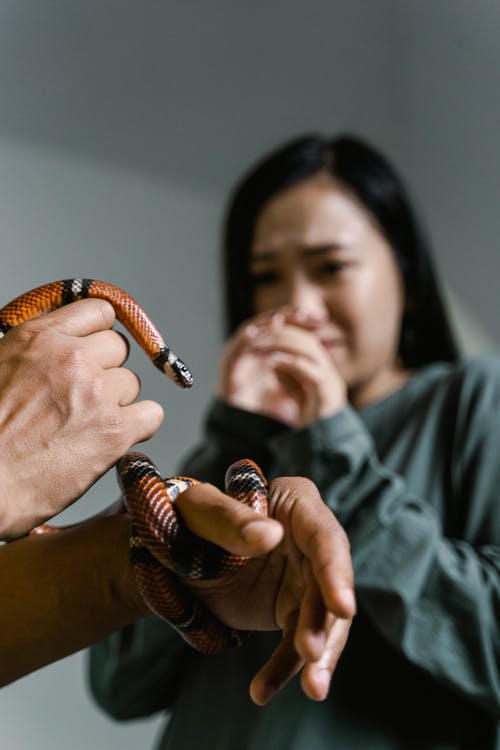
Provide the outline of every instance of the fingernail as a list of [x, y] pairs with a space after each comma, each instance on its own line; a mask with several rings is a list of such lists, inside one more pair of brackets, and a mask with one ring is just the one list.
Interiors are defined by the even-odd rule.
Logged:
[[261, 520], [254, 520], [256, 521], [251, 521], [244, 526], [241, 532], [243, 537], [245, 541], [252, 544], [257, 543], [262, 541], [263, 534], [267, 532], [268, 525], [267, 521]]

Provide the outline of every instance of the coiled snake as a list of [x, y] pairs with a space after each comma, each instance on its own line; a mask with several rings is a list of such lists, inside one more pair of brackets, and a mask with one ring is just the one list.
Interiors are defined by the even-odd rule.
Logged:
[[[175, 501], [180, 492], [197, 483], [197, 479], [175, 476], [163, 479], [154, 463], [145, 454], [129, 452], [118, 460], [116, 468], [123, 501], [132, 518], [130, 546], [131, 561], [134, 577], [141, 595], [152, 611], [170, 623], [192, 647], [204, 653], [217, 653], [242, 641], [243, 633], [225, 626], [201, 603], [184, 583], [185, 579], [211, 579], [245, 565], [249, 558], [234, 555], [192, 534], [176, 512]], [[15, 326], [32, 318], [82, 298], [93, 297], [105, 299], [113, 305], [117, 317], [157, 367], [182, 387], [190, 387], [193, 381], [189, 369], [173, 352], [141, 306], [133, 298], [120, 288], [104, 282], [88, 279], [72, 279], [46, 284], [19, 296], [0, 310], [0, 338]], [[245, 503], [258, 512], [267, 513], [266, 481], [259, 468], [248, 458], [230, 465], [226, 474], [226, 492], [237, 500]]]

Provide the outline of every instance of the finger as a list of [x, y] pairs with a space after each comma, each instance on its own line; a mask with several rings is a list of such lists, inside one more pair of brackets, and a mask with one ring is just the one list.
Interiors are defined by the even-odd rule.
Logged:
[[267, 310], [252, 317], [243, 325], [254, 325], [258, 328], [263, 328], [267, 326], [279, 326], [285, 324], [289, 324], [310, 330], [317, 329], [319, 325], [324, 325], [323, 317], [315, 317], [310, 312], [304, 311], [292, 305], [285, 305], [278, 308]]
[[315, 316], [310, 311], [306, 311], [290, 305], [286, 310], [285, 321], [286, 323], [313, 331], [325, 325], [322, 317]]
[[[316, 362], [281, 352], [273, 351], [270, 356], [273, 362], [274, 372], [279, 381], [288, 394], [300, 401], [303, 412], [306, 404], [308, 408], [303, 417], [314, 419], [320, 416], [318, 412], [320, 404], [324, 406], [320, 397], [328, 384], [328, 394], [333, 390], [332, 386], [335, 382], [333, 378], [325, 377], [325, 370]], [[333, 413], [344, 404], [338, 398], [334, 404], [331, 397], [332, 403], [330, 410]]]
[[158, 430], [164, 418], [164, 413], [162, 407], [157, 402], [146, 400], [135, 402], [123, 407], [122, 416], [128, 426], [128, 443], [130, 447], [137, 443], [150, 439]]
[[320, 701], [325, 699], [329, 691], [331, 681], [334, 671], [347, 641], [349, 631], [352, 621], [338, 618], [330, 632], [326, 646], [320, 659], [316, 661], [306, 663], [302, 671], [301, 678], [301, 686], [307, 696], [313, 700]]
[[126, 337], [122, 333], [110, 330], [96, 332], [84, 338], [84, 345], [86, 349], [93, 357], [96, 362], [104, 369], [120, 367], [128, 358], [129, 350], [129, 343]]
[[108, 387], [113, 396], [117, 401], [120, 406], [127, 406], [133, 403], [137, 398], [140, 392], [141, 385], [139, 377], [135, 373], [128, 369], [120, 367], [106, 370], [104, 376], [108, 383]]
[[288, 313], [291, 312], [292, 307], [284, 307], [271, 309], [257, 314], [243, 322], [238, 331], [245, 335], [254, 336], [262, 330], [275, 325], [279, 326], [285, 321]]
[[195, 534], [222, 547], [235, 555], [255, 556], [265, 554], [278, 545], [282, 538], [283, 530], [281, 524], [274, 520], [263, 516], [227, 495], [211, 484], [201, 484], [190, 488], [179, 495], [176, 504], [190, 530]]
[[270, 506], [276, 503], [277, 511], [276, 516], [279, 520], [280, 504], [285, 497], [284, 507], [293, 503], [290, 519], [293, 536], [298, 546], [310, 561], [314, 576], [320, 588], [326, 607], [337, 616], [349, 618], [354, 616], [356, 609], [354, 593], [354, 580], [349, 542], [345, 533], [333, 514], [324, 503], [314, 483], [302, 477], [281, 477], [272, 481], [269, 488]]
[[320, 519], [317, 515], [312, 524], [311, 519], [302, 518], [301, 528], [295, 530], [298, 545], [311, 561], [312, 569], [319, 586], [327, 608], [339, 617], [353, 617], [356, 610], [354, 591], [354, 580], [348, 542], [345, 534], [331, 512], [325, 506]]
[[84, 299], [69, 304], [48, 313], [39, 318], [43, 325], [50, 325], [60, 332], [74, 336], [86, 336], [93, 333], [111, 328], [115, 321], [116, 317], [114, 309], [110, 303], [101, 299]]
[[256, 316], [250, 320], [250, 324], [254, 324], [257, 329], [263, 329], [268, 326], [272, 328], [284, 325], [292, 325], [310, 331], [317, 331], [320, 327], [324, 326], [324, 322], [322, 318], [315, 317], [309, 313], [291, 305], [287, 305], [282, 307], [267, 311]]
[[317, 387], [323, 384], [324, 376], [324, 368], [318, 367], [317, 362], [305, 358], [300, 355], [293, 355], [280, 351], [273, 351], [271, 355], [274, 365], [275, 371], [285, 375], [299, 382], [305, 386], [313, 385]]
[[247, 326], [243, 326], [226, 342], [218, 369], [217, 384], [217, 395], [223, 398], [227, 395], [227, 391], [231, 375], [234, 365], [245, 349], [247, 336], [246, 334]]
[[279, 326], [270, 327], [260, 330], [246, 345], [251, 346], [256, 350], [263, 351], [281, 351], [293, 356], [300, 356], [308, 358], [315, 361], [317, 360], [330, 362], [331, 358], [329, 358], [317, 335], [308, 330], [292, 325], [283, 325]]
[[[295, 389], [300, 388], [303, 399], [302, 416], [304, 425], [316, 419], [334, 415], [346, 405], [347, 399], [347, 390], [345, 382], [342, 378], [331, 377], [323, 364], [299, 357], [292, 357], [286, 354], [276, 353], [272, 355], [275, 361], [275, 373], [284, 387], [293, 392], [290, 388], [290, 384], [294, 384]], [[331, 362], [327, 366], [331, 368]]]
[[254, 677], [250, 685], [250, 698], [258, 705], [264, 705], [298, 673], [304, 664], [303, 660], [297, 652], [294, 645], [295, 631], [298, 613], [294, 612], [290, 615], [280, 643], [266, 663]]
[[336, 619], [334, 615], [328, 612], [324, 603], [320, 588], [313, 576], [310, 574], [301, 603], [295, 638], [295, 647], [305, 661], [315, 661], [319, 659], [324, 651], [329, 633]]

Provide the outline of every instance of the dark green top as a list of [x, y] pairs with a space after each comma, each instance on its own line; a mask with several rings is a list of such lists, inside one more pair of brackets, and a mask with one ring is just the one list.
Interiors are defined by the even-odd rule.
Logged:
[[103, 708], [118, 719], [140, 717], [167, 707], [171, 717], [161, 745], [162, 750], [409, 750], [500, 750], [500, 361], [492, 356], [457, 365], [436, 364], [419, 371], [399, 391], [357, 413], [350, 408], [296, 432], [273, 420], [244, 412], [216, 401], [209, 412], [204, 443], [185, 463], [182, 471], [220, 485], [226, 468], [234, 460], [247, 456], [257, 461], [270, 476], [291, 474], [311, 477], [345, 528], [351, 541], [359, 609], [327, 699], [319, 704], [306, 699], [296, 679], [262, 709], [253, 705], [248, 696], [249, 682], [278, 639], [276, 633], [254, 635], [241, 647], [212, 658], [192, 652], [165, 623], [150, 617], [91, 649], [91, 681], [94, 695]]

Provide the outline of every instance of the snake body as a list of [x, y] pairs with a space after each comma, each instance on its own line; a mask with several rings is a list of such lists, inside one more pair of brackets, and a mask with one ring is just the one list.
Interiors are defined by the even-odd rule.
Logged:
[[52, 282], [36, 288], [21, 295], [9, 303], [0, 310], [0, 338], [13, 327], [32, 318], [78, 300], [86, 298], [101, 298], [111, 303], [118, 319], [130, 333], [156, 366], [182, 387], [191, 387], [193, 380], [192, 375], [181, 359], [174, 354], [150, 318], [135, 299], [118, 287], [105, 282], [89, 279], [70, 279]]
[[[234, 555], [190, 532], [175, 508], [175, 500], [182, 491], [198, 483], [195, 478], [174, 476], [164, 479], [153, 462], [145, 454], [129, 452], [119, 459], [116, 469], [124, 503], [132, 518], [130, 549], [132, 569], [139, 591], [151, 610], [171, 624], [192, 647], [204, 653], [217, 653], [242, 641], [244, 634], [221, 623], [196, 597], [185, 583], [191, 579], [211, 579], [230, 573], [248, 562], [248, 558]], [[46, 284], [21, 295], [0, 309], [0, 338], [17, 325], [69, 303], [87, 297], [101, 298], [111, 302], [117, 317], [156, 366], [182, 387], [190, 387], [193, 381], [191, 373], [184, 363], [170, 348], [141, 305], [122, 289], [109, 283], [88, 279], [70, 279]], [[258, 466], [247, 458], [230, 465], [226, 474], [226, 493], [260, 513], [267, 514], [267, 498], [266, 481]]]

